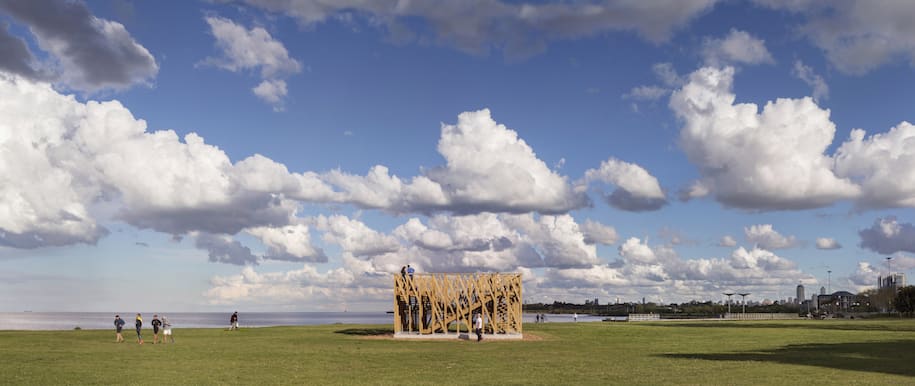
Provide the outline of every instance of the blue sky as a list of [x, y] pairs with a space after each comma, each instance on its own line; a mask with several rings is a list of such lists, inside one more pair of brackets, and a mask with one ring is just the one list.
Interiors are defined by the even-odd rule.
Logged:
[[788, 299], [800, 282], [809, 289], [864, 291], [889, 270], [910, 274], [915, 266], [915, 127], [912, 122], [915, 7], [904, 3], [782, 1], [570, 2], [349, 2], [292, 1], [118, 2], [0, 1], [0, 291], [0, 310], [128, 311], [389, 309], [391, 276], [408, 263], [422, 272], [522, 272], [526, 301], [657, 301], [722, 300], [722, 292], [750, 292], [756, 301]]

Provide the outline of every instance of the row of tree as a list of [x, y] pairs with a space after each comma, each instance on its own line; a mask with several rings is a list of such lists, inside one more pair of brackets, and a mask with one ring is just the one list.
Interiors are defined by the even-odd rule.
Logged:
[[[590, 301], [585, 304], [576, 304], [556, 301], [552, 303], [535, 303], [522, 305], [525, 312], [563, 314], [582, 313], [603, 316], [623, 316], [632, 313], [655, 313], [674, 318], [708, 317], [724, 314], [729, 310], [727, 305], [710, 301], [702, 302], [694, 301], [679, 304], [635, 303], [628, 303], [599, 305]], [[906, 286], [897, 291], [872, 289], [859, 293], [846, 311], [851, 312], [890, 312], [894, 310], [902, 315], [911, 316], [915, 313], [915, 286]], [[756, 304], [746, 306], [746, 312], [761, 313], [789, 313], [796, 312], [800, 314], [815, 313], [817, 309], [811, 304], [775, 303], [766, 305]], [[731, 312], [743, 312], [743, 306], [735, 303], [731, 305]]]

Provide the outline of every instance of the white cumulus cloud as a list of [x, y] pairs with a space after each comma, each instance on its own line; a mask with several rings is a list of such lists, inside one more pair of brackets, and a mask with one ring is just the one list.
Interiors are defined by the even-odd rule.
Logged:
[[727, 247], [733, 247], [737, 245], [737, 242], [732, 236], [728, 235], [724, 235], [720, 240], [718, 244], [718, 246]]
[[280, 227], [268, 227], [264, 226], [245, 229], [245, 232], [258, 238], [267, 248], [267, 252], [264, 256], [265, 259], [295, 261], [327, 262], [327, 257], [322, 249], [314, 246], [312, 242], [308, 226], [304, 224], [296, 224]]
[[915, 126], [907, 122], [903, 122], [884, 133], [879, 133], [866, 137], [865, 131], [860, 129], [852, 130], [847, 140], [840, 146], [835, 155], [835, 171], [838, 176], [853, 180], [861, 186], [862, 194], [856, 205], [863, 208], [915, 207], [915, 168], [910, 167], [915, 164]]
[[748, 242], [759, 246], [760, 248], [769, 250], [774, 249], [782, 249], [797, 246], [798, 243], [794, 236], [784, 236], [775, 230], [771, 224], [761, 224], [744, 228], [746, 238]]
[[[31, 54], [22, 43], [17, 51], [4, 52], [4, 59], [0, 59], [0, 63], [9, 61], [12, 55], [18, 57], [18, 66], [4, 65], [5, 70], [33, 79], [39, 78], [62, 84], [65, 88], [91, 92], [106, 89], [120, 90], [135, 84], [149, 84], [158, 72], [158, 65], [149, 51], [135, 40], [122, 24], [93, 16], [84, 3], [77, 1], [64, 2], [49, 0], [28, 1], [0, 1], [0, 9], [28, 26], [31, 33], [35, 35], [38, 45], [55, 59], [52, 63], [37, 65]], [[50, 74], [37, 67], [52, 67], [54, 73]]]
[[321, 215], [314, 218], [315, 228], [320, 231], [324, 232], [322, 237], [325, 242], [337, 244], [346, 252], [356, 256], [371, 256], [400, 251], [401, 246], [394, 237], [386, 235], [368, 227], [363, 222], [340, 215], [325, 216]]
[[596, 221], [587, 220], [580, 225], [581, 230], [585, 237], [584, 241], [589, 244], [601, 244], [608, 245], [615, 244], [618, 238], [617, 230], [614, 227], [608, 226]]
[[[245, 228], [288, 225], [299, 207], [293, 199], [321, 201], [335, 198], [335, 192], [314, 175], [289, 173], [284, 167], [262, 156], [252, 156], [233, 165], [226, 154], [194, 133], [180, 137], [173, 131], [147, 131], [145, 121], [137, 119], [117, 101], [80, 103], [73, 97], [59, 94], [48, 84], [0, 74], [0, 127], [0, 214], [0, 243], [22, 248], [79, 243], [93, 243], [107, 232], [97, 222], [120, 219], [136, 227], [164, 232], [177, 236], [200, 232], [216, 235], [234, 235]], [[101, 204], [114, 207], [113, 218], [94, 213], [93, 208]]]
[[842, 248], [842, 246], [839, 242], [832, 238], [816, 238], [816, 245], [817, 249], [829, 250]]
[[832, 159], [823, 154], [834, 138], [835, 126], [829, 119], [829, 111], [820, 109], [810, 98], [796, 99], [781, 99], [767, 103], [760, 112], [758, 106], [750, 103], [735, 104], [732, 89], [734, 69], [705, 67], [698, 70], [691, 75], [688, 83], [671, 96], [670, 106], [683, 123], [680, 135], [680, 146], [686, 153], [690, 161], [698, 167], [703, 177], [701, 182], [721, 203], [738, 208], [776, 210], [813, 208], [829, 205], [838, 200], [854, 198], [860, 194], [860, 188], [851, 181], [836, 175], [832, 169]]
[[301, 72], [302, 66], [298, 60], [291, 58], [285, 46], [262, 27], [246, 28], [226, 18], [211, 16], [205, 18], [216, 41], [216, 46], [221, 50], [221, 57], [208, 57], [202, 63], [216, 66], [233, 72], [246, 71], [259, 71], [263, 81], [251, 90], [257, 96], [274, 106], [276, 110], [282, 110], [282, 101], [287, 93], [286, 82], [280, 78], [293, 74]]
[[611, 158], [602, 162], [599, 169], [590, 169], [585, 172], [582, 184], [586, 185], [594, 181], [599, 181], [615, 185], [617, 189], [611, 194], [604, 197], [607, 203], [617, 208], [630, 211], [641, 211], [656, 210], [667, 204], [667, 199], [657, 179], [640, 166]]

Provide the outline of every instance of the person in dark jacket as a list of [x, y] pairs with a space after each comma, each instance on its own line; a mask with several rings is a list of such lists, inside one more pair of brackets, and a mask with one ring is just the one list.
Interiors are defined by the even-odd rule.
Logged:
[[238, 312], [236, 311], [231, 315], [230, 320], [230, 330], [238, 330]]
[[151, 323], [154, 333], [154, 344], [158, 344], [158, 336], [159, 330], [162, 324], [163, 323], [159, 320], [158, 315], [154, 315], [154, 317]]
[[114, 325], [116, 328], [116, 343], [120, 343], [125, 341], [122, 335], [122, 331], [123, 327], [126, 323], [123, 319], [121, 319], [119, 315], [116, 315], [114, 321]]

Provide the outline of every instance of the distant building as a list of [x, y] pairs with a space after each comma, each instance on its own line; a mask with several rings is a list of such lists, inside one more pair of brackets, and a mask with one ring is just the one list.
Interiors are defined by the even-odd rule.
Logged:
[[819, 290], [820, 295], [826, 295], [826, 288], [821, 286], [820, 291]]
[[820, 309], [829, 313], [834, 313], [847, 311], [849, 308], [857, 303], [857, 297], [856, 295], [846, 291], [839, 291], [832, 294], [826, 295], [825, 294], [817, 296], [817, 301]]
[[891, 289], [895, 292], [897, 290], [905, 286], [905, 277], [904, 273], [892, 273], [884, 277], [885, 276], [878, 276], [878, 289], [885, 289], [883, 288]]
[[805, 298], [805, 289], [803, 285], [799, 284], [797, 287], [796, 292], [796, 300], [795, 298], [796, 303], [800, 304]]

